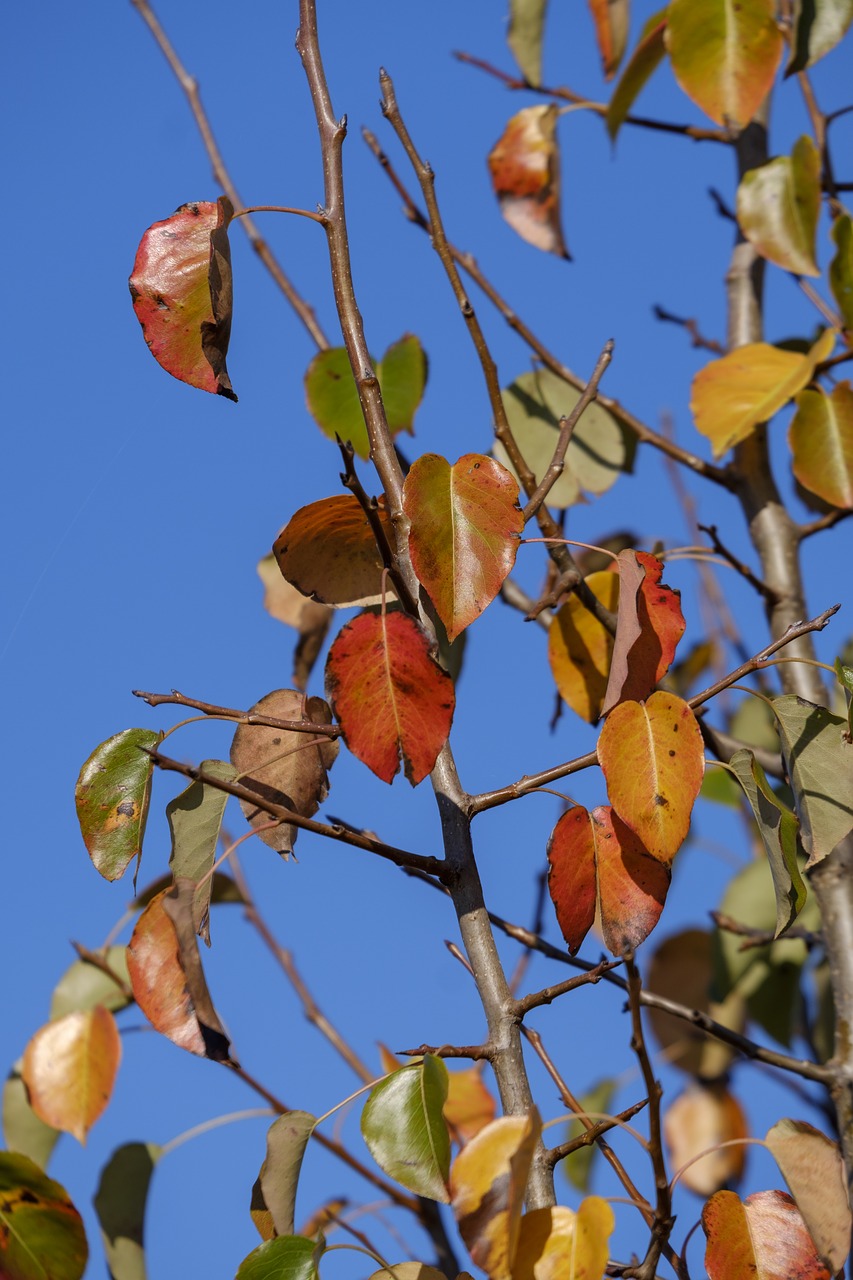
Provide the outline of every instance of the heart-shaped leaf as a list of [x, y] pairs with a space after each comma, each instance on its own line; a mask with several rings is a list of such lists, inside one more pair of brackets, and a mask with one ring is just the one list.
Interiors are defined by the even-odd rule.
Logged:
[[151, 1176], [163, 1150], [157, 1145], [132, 1142], [118, 1148], [103, 1169], [93, 1201], [99, 1222], [111, 1280], [145, 1280], [144, 1221]]
[[134, 308], [149, 348], [161, 366], [178, 379], [193, 386], [236, 401], [225, 365], [231, 329], [233, 291], [228, 227], [234, 212], [228, 197], [222, 196], [215, 202], [186, 203], [167, 219], [151, 225], [141, 240], [129, 284]]
[[665, 57], [666, 9], [649, 16], [642, 29], [639, 40], [622, 72], [608, 105], [605, 119], [610, 137], [614, 141], [634, 102], [646, 83]]
[[560, 165], [556, 135], [557, 107], [553, 104], [525, 107], [510, 119], [501, 137], [489, 153], [488, 162], [493, 186], [502, 216], [523, 240], [537, 248], [564, 258], [570, 257], [563, 238], [560, 207]]
[[830, 1273], [821, 1262], [798, 1209], [791, 1197], [780, 1191], [757, 1192], [742, 1202], [734, 1192], [722, 1189], [707, 1201], [702, 1212], [702, 1225], [707, 1238], [705, 1265], [709, 1280], [787, 1280], [795, 1276], [800, 1280], [831, 1280]]
[[846, 739], [846, 721], [824, 709], [792, 695], [773, 698], [773, 710], [777, 720], [782, 749], [794, 794], [795, 806], [799, 819], [802, 844], [809, 857], [807, 868], [823, 860], [853, 828], [853, 745]]
[[104, 878], [113, 881], [121, 877], [134, 857], [140, 858], [150, 795], [153, 765], [147, 751], [155, 748], [163, 736], [159, 733], [142, 729], [130, 729], [117, 734], [98, 746], [81, 769], [75, 791], [77, 814], [85, 844], [94, 865]]
[[420, 1195], [444, 1203], [449, 1201], [447, 1185], [450, 1162], [450, 1139], [443, 1109], [448, 1094], [448, 1072], [442, 1060], [428, 1055], [421, 1060], [396, 1070], [372, 1089], [362, 1113], [361, 1128], [363, 1137], [373, 1157], [382, 1169], [399, 1183]]
[[685, 621], [680, 606], [680, 594], [660, 582], [664, 566], [658, 557], [628, 549], [619, 553], [619, 601], [616, 633], [607, 687], [601, 710], [604, 716], [620, 701], [640, 701], [649, 696], [671, 665], [677, 645], [685, 629]]
[[738, 188], [736, 209], [738, 222], [744, 234], [762, 256], [791, 272], [802, 275], [819, 276], [820, 272], [815, 260], [817, 225], [821, 201], [821, 160], [817, 149], [809, 136], [804, 134], [795, 145], [790, 156], [781, 156], [745, 174]]
[[[383, 564], [371, 527], [358, 501], [353, 495], [345, 494], [323, 499], [300, 509], [278, 536], [273, 548], [282, 576], [304, 595], [336, 608], [378, 602], [380, 598]], [[394, 546], [394, 531], [384, 505], [379, 503], [377, 513], [390, 545]]]
[[507, 470], [493, 459], [479, 454], [464, 455], [452, 466], [441, 455], [425, 454], [414, 462], [404, 482], [403, 508], [410, 521], [409, 546], [414, 572], [429, 594], [452, 642], [492, 601], [514, 565], [523, 524], [518, 504], [518, 486]]
[[576, 1212], [564, 1206], [555, 1206], [529, 1211], [521, 1219], [518, 1242], [512, 1269], [513, 1280], [599, 1280], [604, 1275], [609, 1255], [608, 1243], [615, 1226], [615, 1217], [609, 1204], [599, 1196], [584, 1198]]
[[853, 508], [853, 391], [849, 380], [836, 385], [829, 396], [820, 388], [803, 390], [797, 397], [797, 410], [789, 428], [788, 440], [792, 455], [792, 470], [798, 482], [805, 488], [833, 506], [846, 509]]
[[[554, 616], [549, 629], [548, 654], [553, 677], [561, 696], [578, 715], [593, 725], [599, 719], [607, 688], [614, 643], [613, 637], [573, 593]], [[584, 580], [594, 596], [611, 612], [616, 609], [620, 590], [620, 575], [602, 571], [590, 575]]]
[[34, 1111], [47, 1124], [62, 1131], [71, 1133], [84, 1145], [89, 1130], [103, 1112], [109, 1102], [121, 1057], [121, 1040], [112, 1014], [100, 1005], [92, 1009], [75, 1011], [45, 1025], [31, 1038], [24, 1055], [22, 1074]]
[[415, 786], [430, 772], [449, 734], [456, 700], [451, 679], [434, 658], [424, 631], [412, 618], [398, 611], [361, 614], [344, 627], [331, 647], [326, 666], [327, 693], [349, 749], [382, 780], [391, 783], [402, 761], [406, 777]]
[[84, 1273], [88, 1257], [88, 1246], [81, 1217], [64, 1188], [59, 1183], [48, 1177], [25, 1155], [0, 1152], [0, 1275], [7, 1280], [80, 1280]]
[[843, 1268], [850, 1250], [851, 1214], [847, 1195], [844, 1162], [838, 1145], [808, 1123], [783, 1118], [768, 1131], [765, 1141], [776, 1161], [791, 1192], [821, 1258], [835, 1276]]
[[630, 9], [629, 0], [588, 0], [588, 5], [593, 21], [605, 79], [610, 80], [617, 70], [626, 49], [629, 30]]

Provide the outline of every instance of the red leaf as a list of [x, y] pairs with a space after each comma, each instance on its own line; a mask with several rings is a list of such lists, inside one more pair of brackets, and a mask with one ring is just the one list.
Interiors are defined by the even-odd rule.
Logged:
[[693, 805], [700, 788], [704, 772], [704, 751], [701, 733], [692, 711], [686, 702], [671, 693], [657, 691], [644, 703], [632, 701], [621, 703], [612, 710], [605, 723], [597, 747], [599, 761], [606, 778], [609, 798], [620, 817], [635, 832], [651, 855], [666, 864], [670, 863], [687, 834]]
[[478, 454], [466, 454], [452, 466], [440, 455], [426, 454], [414, 462], [406, 478], [403, 493], [403, 508], [410, 521], [409, 547], [415, 573], [429, 594], [452, 642], [481, 613], [495, 597], [514, 564], [523, 525], [518, 503], [518, 485], [508, 471], [494, 459]]
[[556, 140], [557, 107], [552, 104], [524, 108], [510, 119], [502, 136], [490, 152], [488, 160], [493, 186], [503, 217], [522, 238], [533, 246], [565, 258], [570, 258], [561, 230], [559, 155]]
[[607, 690], [602, 707], [602, 715], [606, 715], [617, 703], [630, 700], [641, 701], [648, 697], [670, 666], [678, 643], [686, 627], [680, 604], [680, 594], [659, 582], [664, 568], [658, 556], [624, 549], [618, 556], [620, 579], [617, 628]]
[[719, 1191], [706, 1202], [702, 1214], [702, 1225], [707, 1238], [705, 1265], [710, 1280], [800, 1280], [830, 1280], [830, 1272], [821, 1262], [794, 1201], [785, 1193], [773, 1190], [756, 1193], [743, 1202], [732, 1191]]
[[198, 388], [236, 400], [225, 366], [232, 318], [232, 280], [228, 227], [234, 210], [229, 200], [223, 195], [215, 202], [190, 203], [180, 207], [169, 219], [151, 225], [141, 240], [129, 284], [135, 310], [150, 350], [160, 365], [176, 378]]
[[432, 770], [439, 752], [449, 734], [455, 703], [452, 680], [433, 657], [424, 631], [412, 618], [398, 611], [379, 613], [362, 613], [341, 630], [331, 649], [326, 664], [326, 690], [350, 750], [380, 778], [389, 783], [399, 770], [401, 758], [407, 779], [415, 786]]
[[549, 888], [561, 930], [571, 952], [577, 952], [593, 921], [597, 904], [605, 943], [614, 956], [639, 946], [656, 926], [664, 905], [670, 882], [669, 870], [649, 855], [639, 840], [608, 806], [598, 807], [590, 814], [582, 806], [574, 806], [559, 818], [549, 843]]

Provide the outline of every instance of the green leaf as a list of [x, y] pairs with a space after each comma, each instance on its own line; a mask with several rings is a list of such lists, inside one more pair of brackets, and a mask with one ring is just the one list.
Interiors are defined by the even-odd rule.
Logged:
[[32, 1108], [21, 1074], [22, 1060], [19, 1060], [12, 1068], [3, 1086], [2, 1101], [2, 1125], [5, 1142], [10, 1151], [27, 1156], [42, 1169], [46, 1168], [59, 1134], [58, 1130], [42, 1121]]
[[111, 1280], [145, 1280], [146, 1272], [144, 1253], [144, 1219], [150, 1179], [163, 1150], [157, 1145], [132, 1142], [117, 1148], [103, 1169], [93, 1201], [100, 1225]]
[[260, 1170], [257, 1186], [260, 1193], [261, 1207], [255, 1199], [254, 1208], [263, 1207], [269, 1211], [277, 1234], [280, 1238], [294, 1233], [294, 1213], [298, 1179], [305, 1150], [316, 1125], [316, 1117], [304, 1111], [290, 1111], [278, 1117], [268, 1131], [266, 1155]]
[[[548, 505], [559, 508], [569, 507], [582, 500], [582, 490], [599, 496], [613, 485], [621, 472], [630, 471], [633, 457], [632, 448], [616, 420], [598, 404], [591, 404], [576, 426], [566, 454], [563, 473], [548, 495]], [[521, 451], [538, 482], [542, 479], [552, 459], [558, 436], [561, 416], [569, 416], [581, 394], [551, 371], [544, 369], [518, 377], [502, 394], [509, 423]], [[493, 449], [494, 456], [512, 471], [506, 452], [499, 443]]]
[[93, 864], [103, 877], [112, 882], [122, 876], [133, 858], [140, 858], [150, 795], [153, 764], [146, 751], [155, 748], [162, 738], [160, 733], [144, 729], [128, 729], [110, 738], [98, 746], [83, 766], [75, 790], [77, 813], [84, 841]]
[[725, 769], [718, 767], [706, 768], [699, 794], [700, 798], [731, 808], [741, 810], [741, 792], [736, 782]]
[[853, 220], [847, 212], [835, 219], [831, 229], [831, 235], [836, 248], [836, 252], [829, 266], [828, 274], [830, 286], [843, 320], [845, 329], [853, 331]]
[[299, 1236], [281, 1236], [263, 1243], [244, 1259], [236, 1274], [236, 1280], [319, 1280], [317, 1264], [324, 1245], [314, 1240]]
[[[52, 1021], [76, 1010], [89, 1010], [100, 1004], [114, 1013], [132, 1004], [132, 999], [110, 975], [88, 960], [78, 959], [66, 971], [55, 988], [51, 999], [50, 1016]], [[98, 954], [122, 982], [129, 985], [125, 945], [115, 945]]]
[[738, 750], [730, 759], [730, 767], [734, 770], [751, 806], [768, 859], [776, 900], [776, 915], [775, 936], [779, 937], [793, 922], [805, 906], [807, 890], [798, 866], [798, 824], [795, 815], [780, 803], [768, 783], [764, 772], [749, 750]]
[[853, 0], [793, 0], [793, 27], [794, 37], [792, 54], [785, 72], [786, 77], [803, 70], [812, 65], [835, 47], [842, 39], [853, 20]]
[[[321, 430], [333, 440], [338, 436], [345, 442], [350, 441], [358, 456], [365, 459], [369, 456], [370, 447], [356, 385], [345, 348], [331, 348], [320, 352], [312, 359], [305, 376], [305, 389], [308, 408]], [[389, 426], [392, 436], [404, 431], [412, 432], [414, 416], [423, 396], [427, 374], [427, 360], [419, 341], [414, 335], [405, 335], [387, 350], [382, 360], [375, 364]]]
[[853, 745], [846, 738], [846, 721], [822, 708], [792, 695], [773, 699], [773, 709], [777, 718], [782, 749], [794, 793], [795, 806], [800, 822], [802, 843], [809, 857], [808, 868], [822, 861], [853, 828]]
[[[209, 913], [213, 879], [209, 874], [213, 866], [225, 808], [229, 798], [228, 793], [207, 784], [195, 781], [165, 806], [172, 840], [172, 847], [169, 861], [173, 876], [203, 883], [196, 891], [193, 904], [193, 920], [197, 933], [210, 946]], [[200, 768], [202, 772], [225, 781], [233, 781], [238, 771], [228, 762], [211, 759], [202, 761]]]
[[510, 22], [508, 36], [508, 44], [526, 81], [533, 86], [538, 86], [541, 82], [542, 44], [547, 0], [510, 0]]
[[743, 233], [762, 256], [791, 272], [799, 275], [820, 276], [820, 271], [815, 261], [817, 225], [821, 201], [821, 158], [809, 135], [804, 135], [795, 144], [790, 156], [781, 156], [745, 173], [737, 192], [737, 219]]
[[853, 667], [845, 665], [841, 658], [837, 658], [834, 665], [836, 676], [838, 683], [848, 696], [848, 705], [847, 709], [848, 719], [848, 735], [853, 739]]
[[643, 88], [665, 56], [666, 8], [652, 15], [643, 26], [639, 40], [617, 83], [608, 106], [605, 119], [610, 138], [614, 141], [634, 102]]
[[[562, 1167], [570, 1183], [579, 1193], [586, 1195], [589, 1190], [592, 1167], [597, 1150], [595, 1142], [577, 1149], [563, 1160]], [[619, 1082], [615, 1079], [606, 1078], [595, 1084], [591, 1090], [581, 1096], [578, 1100], [584, 1112], [592, 1113], [593, 1124], [600, 1119], [600, 1113], [609, 1113]], [[571, 1141], [582, 1135], [586, 1129], [580, 1120], [571, 1120], [567, 1126], [566, 1140]]]
[[374, 1159], [386, 1173], [404, 1186], [422, 1196], [445, 1203], [449, 1202], [447, 1185], [450, 1163], [450, 1138], [442, 1110], [448, 1091], [448, 1074], [443, 1061], [431, 1055], [420, 1061], [396, 1071], [373, 1089], [363, 1110], [361, 1123], [362, 1135]]
[[789, 429], [788, 440], [792, 455], [792, 471], [799, 484], [833, 506], [844, 509], [853, 508], [853, 390], [848, 380], [835, 386], [829, 396], [820, 388], [803, 390], [797, 397], [797, 410]]
[[81, 1218], [62, 1185], [45, 1175], [27, 1156], [2, 1152], [0, 1156], [0, 1275], [3, 1280], [80, 1280], [86, 1267], [88, 1247]]

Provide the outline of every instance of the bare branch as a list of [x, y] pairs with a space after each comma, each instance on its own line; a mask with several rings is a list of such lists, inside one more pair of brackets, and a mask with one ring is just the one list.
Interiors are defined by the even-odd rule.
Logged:
[[170, 694], [157, 694], [133, 689], [133, 696], [140, 698], [153, 707], [164, 705], [175, 705], [197, 710], [205, 715], [238, 723], [271, 727], [293, 732], [304, 732], [333, 739], [341, 736], [341, 728], [337, 725], [315, 724], [309, 721], [289, 721], [252, 712], [245, 712], [196, 700], [188, 697], [173, 689]]
[[523, 1017], [531, 1010], [551, 1003], [560, 996], [585, 985], [597, 984], [608, 970], [620, 966], [621, 960], [608, 961], [603, 959], [596, 966], [575, 977], [547, 987], [516, 1000], [516, 1010], [519, 1017]]
[[711, 539], [714, 552], [724, 559], [766, 600], [772, 602], [775, 598], [773, 591], [753, 573], [749, 566], [734, 555], [722, 542], [719, 538], [716, 525], [705, 525], [697, 522], [697, 528], [708, 535]]
[[675, 324], [683, 328], [691, 338], [691, 344], [693, 348], [708, 350], [718, 355], [725, 355], [725, 347], [718, 341], [706, 338], [699, 330], [697, 321], [693, 318], [686, 318], [678, 316], [666, 310], [657, 303], [652, 309], [655, 316], [659, 321]]
[[648, 1105], [649, 1099], [645, 1098], [610, 1118], [596, 1121], [592, 1126], [576, 1137], [548, 1150], [548, 1156], [555, 1164], [578, 1150], [596, 1143], [599, 1138], [609, 1131], [629, 1121], [644, 1109]]
[[397, 1050], [400, 1055], [412, 1057], [421, 1057], [427, 1054], [441, 1058], [493, 1061], [495, 1053], [494, 1047], [488, 1044], [478, 1045], [456, 1046], [447, 1044], [439, 1046], [432, 1046], [424, 1044], [416, 1048]]
[[345, 443], [338, 438], [338, 444], [344, 461], [345, 471], [341, 477], [343, 485], [355, 496], [370, 526], [384, 566], [388, 571], [398, 597], [405, 610], [414, 617], [418, 619], [419, 612], [417, 601], [411, 594], [406, 579], [399, 566], [398, 560], [388, 542], [385, 529], [380, 518], [376, 502], [368, 496], [359, 479], [354, 464], [354, 447], [349, 443]]

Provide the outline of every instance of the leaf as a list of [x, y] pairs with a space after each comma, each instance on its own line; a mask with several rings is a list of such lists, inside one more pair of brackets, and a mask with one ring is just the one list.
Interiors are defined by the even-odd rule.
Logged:
[[492, 183], [502, 216], [522, 239], [537, 248], [570, 259], [562, 233], [560, 203], [560, 162], [556, 136], [557, 106], [550, 104], [524, 108], [511, 117], [501, 137], [489, 153], [488, 162]]
[[[613, 485], [623, 471], [630, 471], [634, 449], [616, 419], [598, 403], [592, 403], [584, 412], [576, 426], [567, 450], [562, 474], [549, 493], [547, 501], [550, 506], [564, 508], [582, 501], [582, 490], [598, 496]], [[558, 439], [561, 417], [570, 415], [582, 394], [549, 370], [542, 369], [521, 376], [501, 393], [509, 424], [520, 449], [537, 482], [542, 480], [551, 462]], [[503, 446], [496, 442], [493, 450], [494, 456], [515, 475]]]
[[847, 722], [848, 726], [847, 733], [849, 739], [853, 740], [853, 667], [846, 665], [841, 658], [836, 658], [834, 666], [837, 682], [847, 699]]
[[[613, 647], [613, 637], [573, 593], [554, 615], [548, 634], [548, 656], [554, 680], [562, 697], [577, 714], [590, 723], [595, 723], [599, 718], [607, 687]], [[610, 612], [616, 609], [619, 592], [619, 576], [609, 572], [592, 573], [585, 581], [593, 594]]]
[[733, 1191], [721, 1190], [705, 1203], [702, 1213], [702, 1225], [707, 1238], [705, 1265], [709, 1280], [792, 1280], [831, 1280], [830, 1274], [821, 1263], [800, 1214], [791, 1198], [781, 1191], [766, 1191], [753, 1194], [743, 1203]]
[[608, 1260], [608, 1242], [615, 1226], [613, 1211], [606, 1200], [593, 1196], [583, 1200], [576, 1212], [564, 1206], [547, 1207], [527, 1212], [521, 1219], [518, 1243], [512, 1270], [513, 1280], [601, 1280]]
[[222, 195], [217, 201], [184, 204], [168, 218], [149, 227], [139, 245], [129, 285], [135, 312], [142, 326], [145, 340], [158, 363], [169, 373], [192, 386], [237, 401], [225, 365], [231, 330], [233, 289], [228, 229], [234, 210], [228, 198]]
[[768, 420], [811, 381], [816, 365], [828, 357], [834, 345], [836, 332], [830, 329], [824, 332], [806, 355], [761, 343], [745, 345], [708, 364], [695, 375], [692, 387], [691, 408], [697, 430], [711, 441], [714, 456], [718, 458], [734, 445], [747, 438], [757, 425]]
[[641, 90], [662, 61], [666, 54], [665, 38], [667, 9], [663, 9], [649, 17], [642, 29], [639, 40], [619, 79], [607, 108], [605, 119], [610, 139], [614, 141]]
[[[139, 918], [128, 946], [128, 965], [134, 996], [141, 1010], [156, 1029], [180, 1047], [201, 1056], [207, 1056], [219, 1061], [229, 1061], [228, 1041], [214, 1012], [210, 1022], [203, 1021], [206, 1015], [210, 1018], [209, 997], [203, 998], [201, 1010], [197, 1009], [181, 950], [176, 925], [165, 909], [169, 891], [163, 891], [154, 898]], [[200, 962], [189, 918], [189, 941], [195, 950], [194, 964], [200, 972]]]
[[771, 87], [783, 52], [784, 40], [776, 21], [776, 0], [743, 0], [733, 5], [727, 0], [672, 0], [668, 8], [666, 41], [676, 79], [684, 92], [717, 124], [741, 129], [752, 119]]
[[792, 454], [792, 469], [798, 483], [834, 507], [853, 509], [853, 390], [848, 380], [836, 385], [829, 396], [820, 388], [802, 390], [797, 398], [797, 410], [789, 428], [788, 441]]
[[291, 1235], [279, 1237], [263, 1243], [245, 1258], [238, 1269], [235, 1280], [319, 1280], [317, 1261], [323, 1250], [322, 1244], [304, 1237]]
[[[195, 931], [210, 945], [209, 911], [212, 889], [212, 870], [228, 794], [206, 783], [193, 780], [187, 788], [165, 806], [172, 842], [169, 865], [175, 879], [187, 879], [197, 886], [193, 900], [192, 919]], [[203, 760], [200, 767], [203, 773], [225, 781], [234, 781], [237, 771], [229, 763], [218, 760]]]
[[89, 1130], [105, 1110], [111, 1095], [121, 1057], [121, 1042], [113, 1015], [100, 1005], [92, 1009], [73, 1012], [43, 1026], [30, 1040], [24, 1054], [22, 1075], [34, 1111], [46, 1124], [73, 1135], [84, 1145]]
[[[256, 1187], [263, 1205], [270, 1213], [275, 1232], [279, 1236], [292, 1236], [295, 1230], [294, 1215], [297, 1186], [305, 1150], [316, 1125], [316, 1117], [304, 1111], [289, 1111], [278, 1117], [267, 1132], [266, 1155], [261, 1167]], [[253, 1194], [253, 1207], [258, 1207]]]
[[99, 1005], [115, 1013], [131, 1004], [131, 998], [120, 984], [129, 982], [125, 945], [115, 945], [97, 953], [120, 981], [115, 982], [110, 975], [87, 959], [77, 959], [66, 971], [55, 988], [51, 1000], [50, 1017], [53, 1021], [75, 1010], [89, 1010]]
[[77, 815], [86, 848], [95, 867], [106, 880], [113, 881], [121, 877], [134, 856], [140, 860], [150, 795], [153, 763], [145, 751], [155, 749], [163, 734], [143, 729], [128, 729], [110, 738], [98, 746], [82, 767], [75, 789]]
[[527, 1116], [503, 1116], [487, 1126], [463, 1148], [454, 1161], [450, 1177], [451, 1202], [460, 1234], [474, 1263], [485, 1271], [490, 1280], [510, 1280], [512, 1264], [517, 1244], [528, 1175], [534, 1151], [541, 1135], [541, 1123], [535, 1109]]
[[750, 804], [768, 859], [776, 901], [775, 937], [779, 937], [793, 922], [805, 906], [807, 891], [797, 861], [798, 839], [798, 825], [795, 815], [781, 804], [768, 784], [765, 774], [749, 750], [737, 750], [728, 763], [734, 770]]
[[852, 1220], [847, 1194], [844, 1162], [838, 1145], [812, 1126], [804, 1122], [782, 1119], [767, 1132], [765, 1141], [780, 1169], [821, 1258], [833, 1275], [842, 1270], [849, 1252]]
[[628, 38], [630, 13], [629, 0], [588, 0], [588, 4], [594, 24], [596, 39], [602, 61], [602, 69], [605, 79], [610, 80], [618, 68], [624, 54]]
[[853, 0], [794, 0], [792, 25], [794, 34], [791, 57], [785, 72], [786, 77], [803, 70], [812, 65], [829, 52], [841, 41], [853, 20]]
[[511, 51], [526, 81], [533, 86], [538, 86], [541, 82], [542, 46], [547, 0], [510, 0], [510, 22], [507, 40]]
[[451, 642], [492, 602], [514, 564], [524, 523], [518, 505], [518, 486], [510, 473], [497, 461], [480, 454], [466, 454], [452, 466], [440, 455], [426, 454], [415, 461], [406, 477], [403, 490], [403, 509], [410, 522], [409, 547], [414, 571], [431, 598], [448, 634]]
[[[329, 793], [328, 772], [340, 752], [338, 740], [323, 736], [312, 741], [312, 734], [260, 725], [242, 723], [237, 726], [231, 748], [231, 763], [245, 786], [249, 787], [265, 800], [283, 806], [302, 817], [311, 817]], [[328, 725], [332, 722], [331, 710], [322, 698], [307, 698], [300, 691], [281, 689], [268, 694], [251, 708], [251, 713], [278, 719]], [[284, 855], [291, 853], [299, 829], [291, 824], [282, 822], [278, 826], [256, 831], [262, 842]], [[250, 801], [241, 799], [240, 804], [247, 821], [257, 829], [270, 821], [270, 815]]]
[[[708, 930], [687, 929], [666, 939], [654, 952], [648, 972], [646, 986], [652, 992], [708, 1015], [731, 1030], [743, 1032], [746, 1021], [745, 1000], [735, 990], [723, 1003], [712, 1001], [711, 994], [713, 967], [711, 934]], [[724, 1043], [707, 1037], [689, 1022], [653, 1007], [647, 1013], [655, 1036], [670, 1062], [685, 1072], [706, 1080], [714, 1079], [724, 1074], [734, 1056], [734, 1051]]]
[[710, 1083], [698, 1082], [690, 1084], [666, 1109], [663, 1120], [663, 1134], [669, 1157], [669, 1166], [674, 1171], [695, 1160], [679, 1179], [682, 1184], [705, 1199], [743, 1176], [747, 1148], [743, 1145], [719, 1146], [746, 1137], [748, 1133], [746, 1117], [740, 1104], [723, 1081]]
[[422, 628], [407, 615], [397, 612], [363, 613], [342, 629], [332, 646], [326, 664], [326, 691], [350, 750], [382, 780], [391, 783], [402, 762], [406, 776], [416, 786], [431, 770], [449, 734], [456, 700], [451, 679], [431, 654], [429, 642]]
[[368, 1280], [447, 1280], [443, 1273], [435, 1268], [423, 1263], [411, 1261], [392, 1264], [389, 1268], [383, 1268], [372, 1273]]
[[571, 952], [576, 953], [593, 922], [597, 908], [600, 914], [604, 943], [615, 956], [639, 946], [656, 926], [665, 902], [670, 880], [669, 870], [649, 855], [639, 840], [608, 806], [596, 808], [591, 814], [580, 806], [573, 806], [561, 816], [552, 834], [548, 848], [549, 872], [548, 886], [561, 930]]
[[476, 1064], [466, 1069], [448, 1071], [448, 1093], [443, 1110], [445, 1119], [453, 1132], [453, 1136], [463, 1143], [468, 1141], [494, 1120], [496, 1112], [496, 1101], [484, 1084], [481, 1064]]
[[628, 549], [619, 553], [619, 601], [616, 633], [607, 688], [601, 710], [604, 716], [620, 701], [639, 701], [647, 698], [670, 667], [679, 641], [685, 630], [685, 622], [680, 606], [680, 593], [660, 583], [664, 566], [658, 557]]
[[603, 727], [597, 746], [598, 759], [606, 778], [609, 798], [618, 815], [639, 838], [651, 856], [668, 866], [687, 835], [693, 804], [701, 786], [704, 769], [704, 747], [698, 724], [688, 704], [673, 694], [657, 690], [645, 703], [623, 702], [611, 711]]
[[21, 1074], [22, 1063], [18, 1061], [11, 1069], [3, 1087], [2, 1096], [2, 1125], [5, 1144], [10, 1151], [26, 1156], [42, 1169], [46, 1168], [60, 1132], [42, 1121], [32, 1109]]
[[773, 699], [783, 754], [793, 790], [802, 843], [808, 857], [807, 869], [822, 861], [853, 828], [853, 745], [845, 737], [845, 720], [792, 694]]
[[853, 330], [853, 220], [849, 214], [845, 213], [837, 217], [832, 225], [831, 235], [837, 250], [829, 265], [828, 276], [831, 289], [847, 331]]
[[[337, 437], [351, 444], [359, 458], [367, 459], [370, 454], [370, 445], [357, 388], [346, 349], [342, 347], [320, 351], [311, 361], [305, 374], [305, 390], [308, 409], [321, 430], [333, 440]], [[423, 397], [427, 374], [427, 359], [416, 336], [407, 334], [389, 347], [381, 361], [374, 362], [390, 432], [393, 437], [403, 431], [412, 432], [415, 413]]]
[[[371, 527], [357, 499], [351, 494], [342, 494], [321, 500], [299, 509], [276, 539], [273, 550], [283, 577], [302, 593], [335, 608], [369, 604], [380, 601], [383, 564]], [[394, 529], [383, 503], [376, 508], [390, 545], [394, 546]]]
[[[577, 1149], [564, 1158], [562, 1166], [568, 1180], [578, 1192], [585, 1195], [589, 1189], [592, 1167], [599, 1148], [594, 1141]], [[583, 1111], [593, 1122], [597, 1122], [603, 1114], [608, 1114], [620, 1082], [614, 1079], [607, 1078], [600, 1081], [577, 1099]], [[569, 1121], [566, 1131], [566, 1140], [570, 1141], [579, 1137], [587, 1130], [578, 1118]]]
[[447, 1184], [450, 1162], [450, 1138], [442, 1110], [448, 1093], [448, 1074], [444, 1062], [427, 1054], [422, 1060], [395, 1071], [372, 1089], [362, 1113], [361, 1129], [364, 1140], [377, 1164], [392, 1178], [417, 1194], [444, 1203], [449, 1201]]
[[88, 1257], [88, 1247], [81, 1217], [65, 1190], [59, 1183], [48, 1177], [25, 1155], [0, 1152], [0, 1274], [4, 1280], [80, 1280], [85, 1270]]
[[144, 1222], [147, 1198], [151, 1177], [163, 1150], [156, 1144], [131, 1142], [116, 1149], [102, 1171], [93, 1202], [99, 1220], [107, 1263], [112, 1280], [145, 1280], [146, 1273], [144, 1250]]
[[801, 275], [820, 276], [820, 271], [815, 261], [817, 225], [821, 201], [821, 160], [817, 149], [809, 136], [804, 134], [795, 144], [790, 156], [780, 156], [745, 174], [738, 188], [736, 209], [738, 222], [743, 233], [762, 256], [790, 272]]
[[270, 616], [296, 630], [299, 636], [294, 653], [293, 683], [303, 693], [320, 652], [330, 625], [332, 614], [330, 607], [308, 598], [283, 578], [273, 553], [258, 561], [257, 570], [265, 589], [263, 604]]

